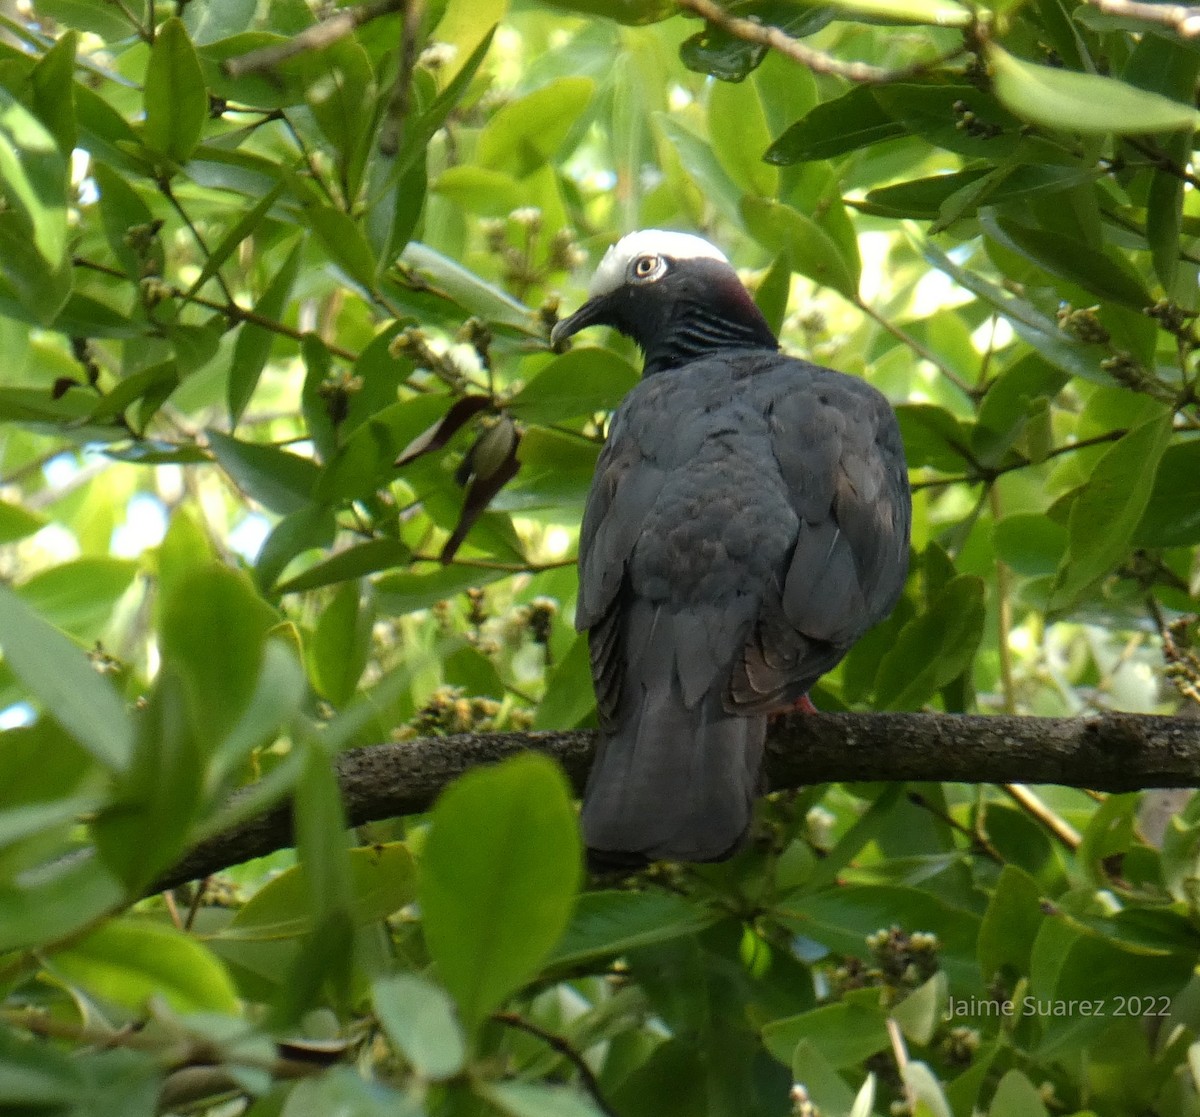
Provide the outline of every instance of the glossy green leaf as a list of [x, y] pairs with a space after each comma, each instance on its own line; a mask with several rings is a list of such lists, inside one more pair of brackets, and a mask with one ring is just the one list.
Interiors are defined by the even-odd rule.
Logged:
[[1068, 607], [1096, 580], [1108, 572], [1128, 551], [1148, 504], [1157, 467], [1170, 439], [1172, 417], [1166, 411], [1132, 429], [1104, 453], [1071, 506], [1068, 550], [1056, 577], [1050, 604], [1055, 609]]
[[677, 119], [665, 113], [657, 113], [654, 117], [656, 127], [673, 146], [685, 171], [697, 189], [725, 215], [737, 219], [742, 192], [722, 166], [708, 141]]
[[108, 680], [97, 672], [84, 651], [34, 613], [13, 591], [0, 585], [0, 647], [9, 668], [54, 719], [98, 761], [116, 772], [128, 766], [133, 746], [133, 726], [125, 705]]
[[145, 121], [143, 139], [150, 150], [178, 165], [186, 163], [197, 145], [209, 110], [208, 95], [198, 57], [181, 20], [172, 16], [157, 29], [146, 73], [144, 92]]
[[319, 475], [318, 467], [311, 460], [268, 445], [237, 440], [218, 431], [210, 430], [207, 435], [211, 449], [218, 463], [248, 495], [278, 514], [286, 515], [306, 506]]
[[432, 1080], [449, 1078], [461, 1071], [466, 1057], [466, 1043], [457, 1019], [453, 1002], [442, 988], [415, 974], [399, 973], [376, 980], [372, 985], [372, 1001], [381, 1026], [389, 1038], [400, 1050], [418, 1073]]
[[771, 163], [782, 165], [833, 158], [887, 140], [905, 136], [905, 127], [885, 111], [868, 86], [859, 85], [835, 100], [822, 102], [784, 132], [765, 153], [765, 159]]
[[[232, 425], [236, 426], [252, 396], [270, 355], [277, 334], [247, 319], [241, 326], [235, 347], [228, 380], [227, 399]], [[304, 245], [301, 239], [295, 245], [254, 306], [255, 314], [269, 320], [278, 320], [282, 317], [298, 273]]]
[[585, 77], [561, 77], [506, 105], [491, 118], [480, 134], [477, 155], [478, 163], [485, 168], [504, 171], [523, 178], [543, 164], [560, 148], [576, 121], [588, 106], [594, 91], [594, 81]]
[[489, 1013], [535, 974], [562, 935], [573, 907], [580, 873], [580, 837], [569, 790], [559, 769], [545, 758], [530, 753], [466, 775], [446, 790], [435, 806], [422, 862], [419, 890], [426, 940], [442, 981], [456, 999], [465, 1027], [473, 1031]]
[[992, 72], [996, 96], [1013, 113], [1025, 120], [1047, 128], [1091, 134], [1133, 135], [1194, 128], [1200, 119], [1194, 107], [1157, 94], [1140, 90], [1114, 78], [1039, 65], [1018, 59], [992, 42], [987, 48], [987, 60]]
[[55, 566], [34, 575], [16, 589], [22, 600], [47, 620], [68, 632], [82, 638], [94, 635], [111, 615], [114, 608], [133, 582], [138, 572], [138, 563], [105, 556], [79, 559]]
[[469, 165], [459, 165], [448, 168], [441, 173], [431, 187], [435, 193], [443, 196], [466, 211], [484, 216], [502, 217], [519, 207], [524, 197], [519, 181], [511, 175], [502, 171]]
[[194, 938], [166, 924], [126, 917], [109, 921], [80, 942], [54, 955], [53, 970], [95, 996], [139, 1012], [151, 996], [161, 997], [178, 1012], [206, 1011], [236, 1013], [239, 1003], [227, 972], [214, 956]]
[[811, 1102], [823, 1112], [849, 1113], [855, 1102], [855, 1096], [837, 1070], [821, 1053], [809, 1039], [800, 1039], [793, 1050], [790, 1063], [794, 1081], [803, 1086]]

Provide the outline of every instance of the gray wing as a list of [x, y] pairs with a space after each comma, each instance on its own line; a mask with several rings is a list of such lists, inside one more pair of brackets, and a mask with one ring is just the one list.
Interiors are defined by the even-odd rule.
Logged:
[[819, 676], [834, 667], [855, 640], [889, 613], [902, 589], [907, 572], [911, 509], [903, 449], [895, 416], [885, 398], [864, 382], [810, 365], [811, 378], [801, 385], [774, 376], [764, 382], [771, 448], [799, 523], [794, 546], [779, 580], [766, 588], [754, 628], [733, 673], [726, 704], [746, 714], [775, 708], [800, 698]]

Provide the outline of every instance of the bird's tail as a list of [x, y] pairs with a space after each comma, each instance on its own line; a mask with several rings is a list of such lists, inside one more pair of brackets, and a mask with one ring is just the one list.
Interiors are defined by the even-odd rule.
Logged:
[[583, 827], [589, 862], [594, 869], [635, 868], [651, 860], [716, 861], [733, 855], [746, 837], [758, 784], [766, 727], [766, 716], [746, 717], [727, 714], [715, 688], [690, 707], [686, 706], [677, 676], [670, 686], [626, 686], [613, 726], [604, 734], [585, 789]]

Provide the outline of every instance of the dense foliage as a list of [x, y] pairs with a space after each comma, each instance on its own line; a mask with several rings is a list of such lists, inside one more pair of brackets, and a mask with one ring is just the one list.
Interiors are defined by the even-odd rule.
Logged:
[[[651, 225], [702, 231], [730, 253], [790, 350], [870, 379], [898, 405], [915, 487], [914, 569], [903, 602], [814, 695], [824, 709], [1167, 712], [1200, 698], [1195, 605], [1200, 588], [1200, 414], [1196, 372], [1200, 213], [1191, 161], [1200, 48], [1177, 13], [1071, 0], [740, 1], [726, 10], [704, 0], [428, 0], [340, 9], [299, 0], [37, 0], [0, 16], [0, 565], [0, 711], [0, 1110], [34, 1114], [471, 1115], [929, 1115], [1200, 1114], [1200, 799], [1167, 825], [1146, 815], [1142, 796], [964, 786], [822, 785], [766, 801], [754, 843], [727, 866], [660, 868], [617, 887], [585, 889], [570, 790], [552, 762], [532, 754], [459, 780], [430, 813], [347, 832], [330, 761], [343, 748], [469, 729], [566, 728], [593, 723], [585, 648], [572, 629], [575, 535], [607, 413], [637, 378], [638, 356], [617, 336], [550, 353], [548, 327], [582, 298], [587, 266], [621, 232]], [[297, 847], [174, 893], [140, 899], [189, 846], [293, 795]]]

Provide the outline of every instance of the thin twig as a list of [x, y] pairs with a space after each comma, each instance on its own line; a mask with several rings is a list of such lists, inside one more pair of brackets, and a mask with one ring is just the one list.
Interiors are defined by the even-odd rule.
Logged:
[[920, 792], [909, 790], [906, 795], [910, 802], [929, 813], [951, 829], [963, 835], [971, 842], [972, 851], [987, 857], [998, 864], [1004, 864], [1004, 858], [983, 831], [975, 831], [964, 825], [949, 814], [938, 807]]
[[922, 359], [928, 361], [972, 402], [977, 402], [978, 390], [965, 382], [929, 348], [887, 318], [864, 301], [856, 300], [856, 304], [860, 310], [898, 340], [911, 349]]
[[917, 1098], [912, 1087], [906, 1080], [905, 1071], [909, 1063], [907, 1048], [899, 1026], [895, 1019], [890, 1016], [886, 1020], [886, 1028], [896, 1066], [903, 1084], [902, 1088], [910, 1113], [915, 1111]]
[[1089, 5], [1106, 14], [1132, 18], [1162, 25], [1186, 38], [1200, 36], [1200, 6], [1152, 3], [1141, 0], [1085, 0]]
[[[169, 296], [222, 313], [235, 324], [243, 321], [250, 322], [264, 329], [303, 342], [305, 332], [260, 314], [255, 311], [241, 306], [233, 300], [223, 303], [171, 287], [169, 291]], [[122, 270], [81, 257], [75, 256], [72, 261], [74, 266], [122, 279], [129, 280], [127, 273]], [[351, 351], [327, 342], [326, 347], [333, 354], [350, 363], [356, 362], [359, 356]]]
[[495, 1021], [535, 1036], [572, 1063], [579, 1075], [581, 1083], [600, 1111], [608, 1117], [619, 1117], [604, 1098], [599, 1082], [595, 1075], [582, 1056], [565, 1037], [546, 1030], [515, 1013], [507, 1012], [500, 1012], [493, 1015]]
[[1053, 811], [1032, 791], [1025, 784], [1013, 783], [1004, 783], [1002, 788], [1019, 806], [1049, 830], [1065, 846], [1073, 852], [1079, 848], [1082, 839], [1077, 830]]
[[[1013, 619], [1011, 574], [1008, 565], [997, 556], [994, 563], [997, 587], [998, 611], [998, 651], [1003, 701], [1003, 709], [1006, 714], [1013, 715], [1017, 713], [1011, 648], [1009, 643]], [[996, 485], [988, 486], [988, 495], [993, 524], [998, 523], [1002, 514], [1000, 498]]]
[[304, 30], [285, 42], [274, 44], [226, 60], [222, 66], [228, 76], [235, 78], [251, 73], [267, 71], [302, 53], [320, 50], [347, 36], [366, 23], [383, 16], [404, 11], [409, 0], [372, 0], [367, 3], [338, 10], [333, 16]]
[[1025, 458], [1003, 466], [994, 467], [984, 474], [969, 474], [916, 481], [911, 484], [912, 491], [955, 484], [970, 484], [989, 483], [999, 476], [1012, 471], [1040, 464], [1045, 460], [1078, 450], [1119, 440], [1123, 436], [1129, 432], [1124, 429], [1117, 429], [1095, 436], [1053, 448], [1045, 454], [1042, 461], [1035, 461]]
[[769, 48], [803, 65], [815, 73], [841, 77], [857, 83], [876, 84], [903, 81], [927, 72], [965, 53], [967, 48], [961, 46], [934, 58], [896, 69], [887, 69], [860, 62], [845, 62], [813, 48], [788, 35], [777, 27], [732, 15], [712, 0], [676, 0], [677, 7], [691, 12], [739, 39]]

